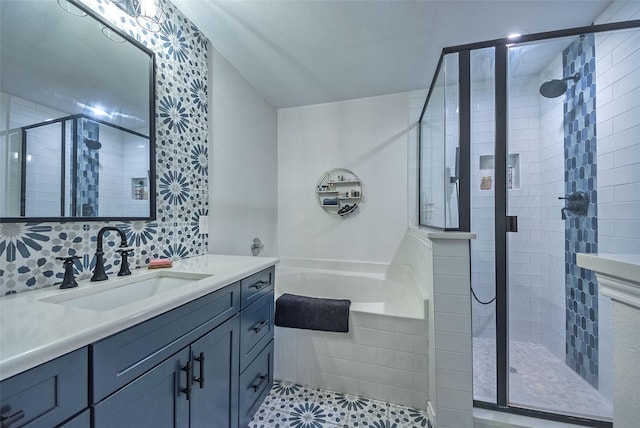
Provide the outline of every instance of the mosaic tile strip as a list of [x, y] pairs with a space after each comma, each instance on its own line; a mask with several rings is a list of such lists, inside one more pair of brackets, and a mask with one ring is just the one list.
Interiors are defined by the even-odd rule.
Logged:
[[[208, 39], [168, 0], [160, 0], [169, 17], [159, 33], [154, 33], [144, 30], [129, 16], [108, 0], [80, 0], [87, 6], [156, 54], [156, 147], [157, 221], [116, 222], [125, 232], [130, 245], [135, 248], [132, 266], [143, 266], [152, 258], [161, 257], [184, 258], [206, 253], [208, 237], [199, 230], [199, 216], [208, 214], [208, 130], [207, 119], [208, 67], [207, 53]], [[26, 291], [59, 283], [63, 275], [62, 265], [55, 260], [55, 256], [78, 255], [83, 257], [75, 263], [76, 278], [85, 279], [90, 278], [95, 262], [96, 235], [99, 229], [111, 222], [90, 222], [75, 221], [63, 223], [50, 222], [0, 223], [0, 295]], [[106, 273], [117, 273], [119, 262], [114, 253], [115, 239], [110, 237], [105, 242]], [[92, 200], [97, 198], [97, 193], [85, 195]]]
[[76, 152], [78, 168], [76, 172], [76, 199], [77, 209], [75, 214], [85, 217], [97, 217], [99, 214], [99, 168], [100, 163], [99, 158], [99, 151], [90, 149], [88, 145], [83, 143], [85, 139], [96, 141], [100, 141], [100, 129], [98, 123], [87, 119], [82, 119], [78, 121], [78, 129]]
[[425, 411], [348, 394], [323, 390], [318, 388], [276, 380], [271, 390], [249, 424], [249, 428], [282, 428], [286, 427], [305, 428], [343, 428], [360, 427], [383, 428], [422, 428], [431, 427]]
[[565, 224], [565, 249], [566, 345], [566, 363], [591, 385], [598, 388], [598, 287], [595, 275], [590, 271], [576, 266], [576, 253], [597, 253], [597, 210], [596, 151], [596, 122], [595, 39], [593, 34], [578, 37], [563, 53], [564, 77], [580, 73], [579, 81], [569, 86], [565, 94], [564, 111], [564, 133], [565, 191], [566, 196], [579, 190], [585, 192], [590, 200], [588, 212], [585, 216], [572, 214], [568, 215]]

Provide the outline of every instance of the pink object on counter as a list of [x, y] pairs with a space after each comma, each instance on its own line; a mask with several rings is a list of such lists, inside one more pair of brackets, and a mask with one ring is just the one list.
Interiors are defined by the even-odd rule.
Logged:
[[148, 265], [148, 269], [165, 268], [169, 268], [172, 267], [172, 260], [170, 259], [154, 259], [150, 261]]

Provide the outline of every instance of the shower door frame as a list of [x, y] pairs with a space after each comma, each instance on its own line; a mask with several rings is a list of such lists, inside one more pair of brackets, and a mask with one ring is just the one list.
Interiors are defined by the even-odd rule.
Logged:
[[[597, 33], [640, 28], [640, 20], [627, 21], [579, 27], [520, 36], [516, 41], [506, 38], [449, 47], [443, 49], [418, 123], [421, 131], [423, 118], [433, 89], [440, 72], [444, 57], [449, 54], [459, 53], [459, 98], [460, 120], [459, 126], [460, 168], [460, 187], [466, 190], [459, 206], [460, 228], [456, 230], [470, 232], [470, 202], [467, 198], [470, 193], [471, 142], [470, 87], [470, 52], [477, 49], [494, 48], [495, 54], [495, 144], [494, 152], [495, 166], [494, 172], [495, 186], [494, 199], [495, 251], [496, 355], [496, 384], [497, 390], [496, 403], [474, 400], [475, 407], [550, 420], [596, 427], [612, 427], [613, 423], [605, 420], [569, 415], [510, 405], [508, 399], [509, 366], [508, 343], [508, 260], [507, 233], [511, 232], [512, 225], [507, 214], [508, 203], [507, 163], [508, 149], [508, 50], [510, 45], [574, 36], [589, 33]], [[419, 166], [421, 163], [421, 139], [418, 148]]]

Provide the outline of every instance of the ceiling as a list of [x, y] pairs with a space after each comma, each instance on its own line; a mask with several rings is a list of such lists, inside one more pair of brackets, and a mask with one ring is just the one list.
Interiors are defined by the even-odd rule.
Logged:
[[612, 0], [496, 0], [424, 0], [420, 1], [400, 0], [391, 1], [357, 0], [234, 0], [171, 0], [207, 36], [214, 46], [274, 107], [281, 108], [299, 106], [423, 89], [430, 84], [442, 47], [501, 38], [513, 32], [532, 33], [589, 25], [610, 4]]

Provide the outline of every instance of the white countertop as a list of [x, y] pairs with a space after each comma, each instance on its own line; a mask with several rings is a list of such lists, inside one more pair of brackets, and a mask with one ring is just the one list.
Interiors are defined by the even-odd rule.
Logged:
[[[104, 287], [118, 278], [115, 274], [110, 275], [109, 280], [102, 282], [79, 281], [77, 289], [61, 290], [57, 287], [50, 287], [0, 298], [0, 381], [99, 340], [191, 301], [278, 263], [278, 259], [274, 258], [216, 255], [204, 255], [173, 262], [173, 268], [161, 270], [208, 274], [213, 276], [107, 311], [98, 311], [74, 308], [61, 304], [47, 302], [41, 300], [91, 287]], [[132, 277], [146, 273], [148, 269], [139, 269], [132, 272]]]
[[632, 284], [640, 284], [640, 254], [590, 254], [578, 253], [576, 261], [578, 266], [589, 269], [597, 273], [603, 274], [612, 277], [618, 278]]

